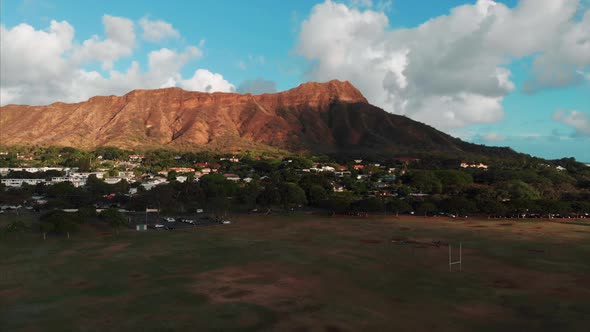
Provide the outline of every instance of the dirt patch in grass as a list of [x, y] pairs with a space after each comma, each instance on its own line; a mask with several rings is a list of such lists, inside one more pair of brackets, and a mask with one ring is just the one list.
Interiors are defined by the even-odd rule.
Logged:
[[71, 288], [84, 289], [88, 288], [92, 285], [86, 280], [77, 280], [73, 282], [70, 284]]
[[471, 304], [463, 305], [456, 307], [457, 312], [461, 317], [465, 317], [477, 320], [504, 320], [508, 315], [505, 309], [500, 306], [490, 304], [482, 303], [473, 303]]
[[59, 253], [60, 256], [69, 256], [75, 254], [76, 254], [79, 252], [76, 250], [67, 249]]
[[224, 298], [229, 299], [239, 299], [251, 294], [252, 292], [248, 290], [239, 289], [241, 290], [236, 290], [224, 293], [223, 296]]
[[359, 242], [363, 244], [378, 244], [382, 242], [381, 240], [373, 239], [360, 239]]
[[7, 300], [12, 300], [21, 298], [26, 295], [26, 291], [24, 287], [13, 287], [15, 288], [3, 289], [5, 290], [0, 290], [0, 299]]
[[[318, 282], [308, 277], [304, 277], [295, 273], [287, 267], [269, 263], [256, 263], [243, 266], [231, 266], [199, 274], [191, 289], [195, 292], [207, 295], [211, 301], [216, 303], [235, 302], [233, 301], [251, 303], [274, 309], [289, 311], [305, 305], [317, 287]], [[284, 303], [290, 303], [285, 308]]]
[[505, 289], [515, 289], [520, 288], [515, 282], [509, 279], [503, 278], [498, 278], [493, 280], [492, 285], [494, 288]]
[[[590, 298], [590, 284], [584, 284], [579, 282], [579, 277], [573, 276], [569, 274], [559, 273], [544, 272], [541, 278], [537, 271], [514, 266], [504, 265], [495, 269], [491, 269], [485, 272], [490, 277], [489, 282], [490, 286], [499, 290], [507, 290], [532, 294], [542, 294], [564, 300], [579, 300], [585, 298]], [[493, 262], [487, 266], [493, 267]]]
[[103, 257], [109, 257], [122, 250], [130, 245], [130, 243], [121, 243], [117, 244], [114, 244], [109, 246], [105, 248], [101, 251]]
[[129, 275], [130, 279], [134, 280], [138, 280], [145, 279], [146, 277], [146, 275], [141, 273], [135, 272]]

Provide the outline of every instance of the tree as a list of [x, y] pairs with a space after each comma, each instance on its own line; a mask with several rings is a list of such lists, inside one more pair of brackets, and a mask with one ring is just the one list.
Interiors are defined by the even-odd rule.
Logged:
[[228, 198], [234, 194], [236, 187], [235, 183], [226, 179], [222, 174], [209, 174], [201, 177], [199, 183], [205, 194], [209, 208], [218, 211], [227, 209], [228, 204]]
[[378, 198], [374, 197], [370, 197], [359, 201], [354, 204], [358, 210], [358, 211], [367, 212], [375, 212], [384, 211], [384, 205], [382, 200]]
[[169, 171], [167, 175], [167, 181], [172, 182], [172, 181], [176, 181], [177, 177], [177, 172], [173, 170], [171, 171]]
[[428, 216], [428, 214], [436, 211], [436, 207], [433, 203], [429, 202], [423, 202], [419, 204], [417, 208], [417, 212], [421, 214], [424, 214], [424, 216]]
[[517, 214], [517, 218], [525, 217], [523, 215], [531, 211], [535, 211], [538, 210], [538, 206], [535, 203], [535, 201], [527, 199], [514, 199], [516, 200], [511, 200], [508, 205], [510, 210], [515, 213]]
[[333, 194], [328, 200], [324, 202], [323, 206], [328, 209], [332, 211], [332, 213], [346, 213], [350, 211], [351, 207], [352, 198], [348, 195], [338, 194]]
[[590, 202], [582, 201], [577, 201], [572, 203], [572, 209], [578, 216], [581, 214], [590, 213]]
[[103, 160], [120, 160], [125, 158], [128, 153], [128, 152], [115, 147], [99, 147], [94, 151], [94, 155], [97, 156], [102, 156]]
[[309, 188], [307, 196], [310, 204], [315, 206], [319, 205], [319, 203], [328, 198], [328, 195], [325, 189], [320, 185], [314, 184], [316, 185], [313, 185]]
[[511, 180], [509, 181], [505, 181], [497, 184], [497, 191], [503, 195], [512, 200], [535, 200], [540, 198], [540, 194], [535, 188], [521, 180]]
[[256, 199], [257, 203], [264, 207], [269, 207], [273, 205], [279, 204], [281, 201], [281, 195], [279, 191], [273, 186], [271, 185], [267, 185], [264, 190], [262, 190], [259, 194]]
[[119, 229], [127, 225], [127, 221], [125, 217], [121, 212], [114, 208], [108, 208], [110, 209], [103, 210], [99, 215], [99, 217], [109, 223], [110, 226], [114, 229], [115, 229], [117, 234], [119, 234]]
[[281, 199], [281, 202], [285, 208], [289, 208], [289, 207], [298, 205], [305, 204], [307, 200], [306, 199], [305, 191], [295, 183], [290, 182], [286, 182], [281, 184], [279, 188], [280, 195]]
[[219, 174], [208, 174], [203, 176], [199, 180], [199, 185], [204, 191], [207, 197], [224, 197], [231, 196], [234, 192], [236, 187], [234, 182], [227, 180], [223, 175]]
[[287, 158], [283, 159], [283, 163], [286, 165], [284, 166], [295, 169], [302, 169], [311, 168], [313, 165], [313, 161], [304, 157], [294, 156], [295, 157]]
[[108, 176], [113, 177], [119, 176], [119, 171], [116, 169], [109, 169], [108, 174]]
[[402, 213], [406, 213], [412, 210], [411, 206], [404, 200], [398, 199], [399, 198], [395, 198], [393, 199], [387, 203], [387, 209], [391, 211], [395, 211], [396, 215], [399, 215], [400, 211]]
[[476, 202], [478, 210], [488, 215], [489, 218], [492, 215], [504, 215], [506, 212], [506, 207], [500, 202], [494, 199], [483, 199]]
[[40, 217], [41, 223], [49, 223], [54, 225], [52, 226], [43, 226], [42, 224], [42, 229], [46, 229], [45, 233], [50, 230], [53, 230], [59, 233], [66, 233], [68, 238], [70, 238], [70, 233], [78, 230], [80, 225], [83, 221], [83, 220], [78, 213], [65, 212], [60, 210], [53, 210], [46, 213]]
[[454, 170], [440, 170], [435, 172], [436, 176], [441, 182], [443, 188], [443, 192], [448, 193], [456, 193], [462, 188], [474, 182], [471, 175], [462, 171]]
[[194, 172], [190, 172], [186, 174], [187, 178], [185, 182], [187, 183], [191, 183], [195, 182], [195, 174]]
[[466, 214], [475, 211], [477, 208], [473, 201], [463, 197], [452, 197], [442, 201], [440, 205], [443, 210], [450, 213], [454, 213], [458, 215], [461, 214]]
[[564, 214], [570, 212], [572, 209], [571, 205], [567, 202], [563, 201], [551, 200], [544, 200], [536, 202], [540, 213], [547, 214], [550, 219], [553, 214]]
[[248, 183], [239, 191], [238, 198], [240, 202], [246, 205], [248, 209], [255, 208], [257, 198], [261, 191], [260, 185], [257, 181], [253, 181]]
[[91, 158], [88, 156], [84, 156], [80, 158], [79, 158], [76, 163], [78, 168], [80, 172], [88, 172], [90, 171], [92, 166], [91, 163]]
[[412, 172], [409, 176], [410, 182], [413, 187], [417, 188], [420, 192], [425, 193], [434, 194], [441, 193], [442, 189], [442, 184], [438, 177], [431, 171], [427, 171], [416, 171]]

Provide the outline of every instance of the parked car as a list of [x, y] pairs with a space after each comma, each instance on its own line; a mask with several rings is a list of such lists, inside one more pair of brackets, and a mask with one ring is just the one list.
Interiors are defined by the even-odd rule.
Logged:
[[171, 217], [166, 217], [162, 219], [166, 220], [164, 221], [171, 222], [175, 222], [175, 219]]
[[152, 225], [148, 225], [148, 228], [151, 228], [157, 230], [162, 230], [166, 228], [167, 227], [163, 224], [154, 224]]
[[231, 221], [227, 220], [221, 220], [221, 223], [224, 224], [231, 224]]
[[182, 219], [181, 221], [184, 223], [193, 224], [193, 225], [195, 224], [195, 220], [189, 219]]

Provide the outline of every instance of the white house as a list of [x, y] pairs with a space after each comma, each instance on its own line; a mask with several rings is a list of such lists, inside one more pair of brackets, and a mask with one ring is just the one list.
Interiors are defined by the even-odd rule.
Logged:
[[40, 183], [44, 183], [47, 182], [43, 179], [1, 179], [0, 182], [8, 187], [20, 187], [24, 184], [32, 185], [36, 185]]
[[238, 182], [236, 181], [240, 181], [240, 177], [238, 175], [230, 173], [223, 174], [223, 176], [228, 180]]
[[335, 168], [330, 166], [322, 166], [321, 169], [322, 172], [334, 172], [335, 170]]
[[104, 178], [103, 181], [108, 184], [114, 184], [118, 183], [123, 179], [119, 177], [106, 177], [108, 178]]
[[488, 165], [481, 163], [475, 164], [469, 164], [465, 162], [462, 162], [460, 165], [461, 168], [475, 168], [484, 169], [488, 169]]
[[336, 176], [340, 177], [349, 176], [351, 175], [351, 171], [338, 171], [334, 173]]
[[150, 190], [156, 186], [160, 184], [167, 183], [166, 179], [155, 177], [157, 178], [152, 179], [147, 182], [141, 184], [141, 186], [145, 188], [146, 190]]
[[55, 184], [64, 182], [68, 182], [73, 183], [71, 184], [75, 187], [85, 186], [87, 178], [83, 178], [65, 177], [53, 177], [49, 183], [47, 184]]
[[103, 179], [105, 174], [105, 172], [72, 172], [67, 175], [70, 177], [85, 178], [86, 180], [89, 176], [94, 175], [99, 179]]

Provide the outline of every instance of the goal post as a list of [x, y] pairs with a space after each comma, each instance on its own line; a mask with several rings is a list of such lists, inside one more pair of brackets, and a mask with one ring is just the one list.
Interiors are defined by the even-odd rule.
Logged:
[[449, 246], [449, 270], [450, 272], [454, 271], [452, 269], [453, 265], [459, 265], [459, 271], [462, 271], [462, 242], [460, 242], [459, 247], [459, 260], [455, 261], [453, 261], [452, 254], [452, 247], [450, 243], [449, 242], [448, 248]]

